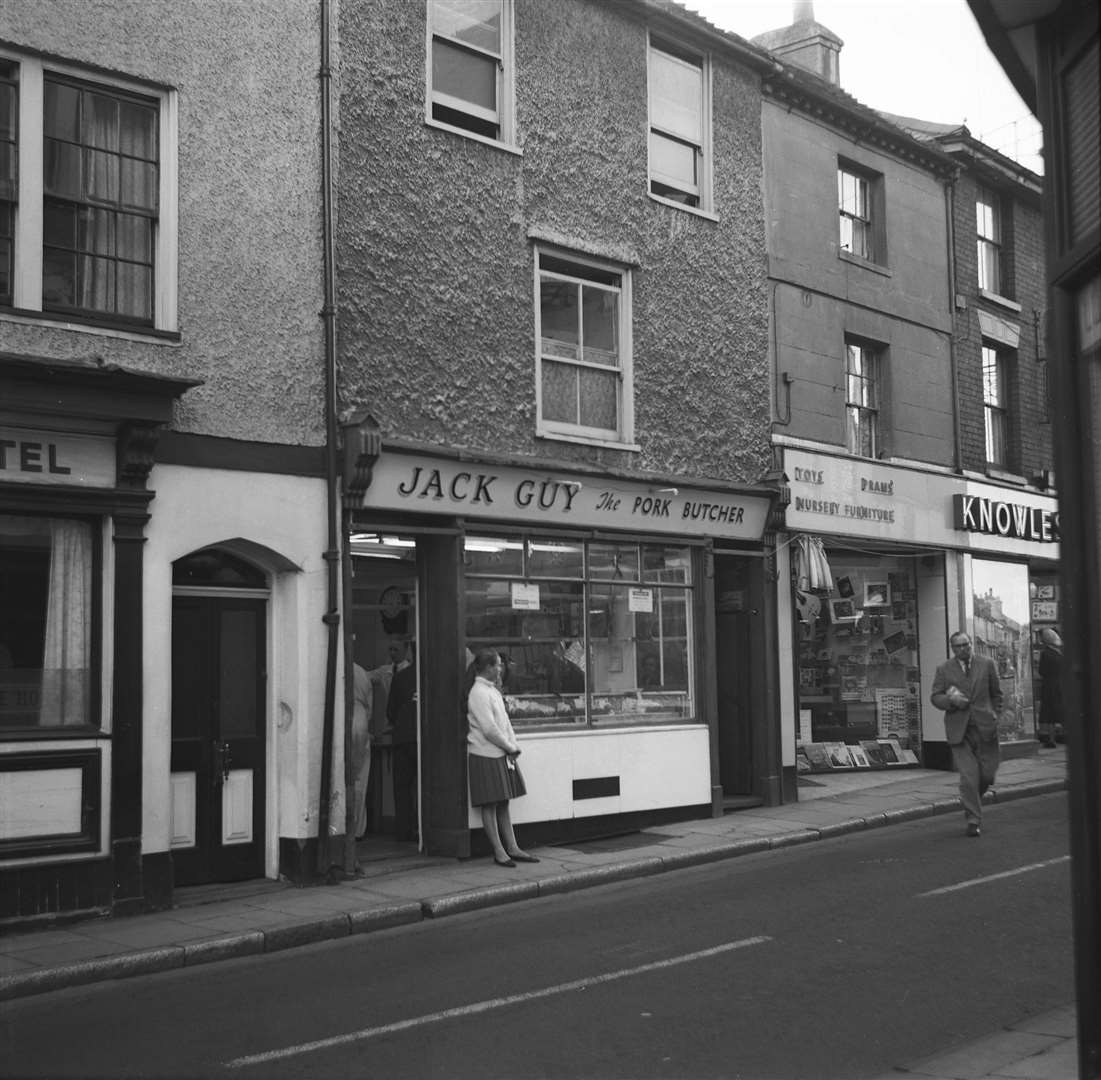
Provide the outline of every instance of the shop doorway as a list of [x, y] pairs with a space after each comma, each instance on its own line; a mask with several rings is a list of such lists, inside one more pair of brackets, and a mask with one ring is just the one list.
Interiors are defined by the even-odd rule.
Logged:
[[239, 881], [264, 875], [266, 774], [267, 581], [261, 571], [228, 553], [207, 550], [175, 563], [172, 614], [172, 741], [171, 745], [172, 851], [176, 886]]
[[750, 598], [751, 568], [749, 559], [715, 554], [716, 665], [719, 778], [725, 800], [741, 800], [755, 796], [755, 777], [752, 696], [753, 686], [751, 652], [752, 603]]
[[357, 854], [360, 862], [393, 858], [420, 848], [421, 791], [420, 742], [421, 665], [418, 661], [418, 577], [417, 542], [413, 538], [375, 534], [357, 534], [352, 537], [352, 610], [353, 656], [361, 686], [367, 682], [367, 728], [370, 739], [368, 760], [357, 784], [349, 793], [357, 821]]

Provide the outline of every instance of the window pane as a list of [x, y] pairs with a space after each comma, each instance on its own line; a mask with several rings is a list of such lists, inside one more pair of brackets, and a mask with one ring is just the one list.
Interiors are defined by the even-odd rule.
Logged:
[[43, 206], [43, 232], [44, 242], [48, 245], [74, 249], [77, 245], [77, 209], [70, 205], [46, 201]]
[[586, 361], [614, 366], [618, 365], [618, 296], [614, 292], [584, 284], [582, 292], [583, 357]]
[[86, 145], [114, 152], [118, 152], [118, 105], [115, 99], [88, 91], [84, 96], [84, 113], [82, 129]]
[[47, 79], [44, 85], [44, 131], [46, 136], [75, 143], [79, 141], [80, 99], [80, 92], [72, 87], [53, 82]]
[[120, 201], [125, 206], [151, 210], [156, 209], [157, 197], [157, 170], [155, 165], [123, 157], [120, 161]]
[[119, 261], [117, 265], [116, 283], [117, 287], [117, 310], [119, 314], [135, 318], [152, 319], [152, 269], [147, 265]]
[[1000, 292], [1000, 252], [998, 247], [985, 240], [978, 240], [978, 258], [979, 288], [992, 292]]
[[500, 33], [502, 18], [502, 0], [435, 0], [430, 6], [433, 29], [437, 32], [457, 39], [488, 52], [500, 54]]
[[116, 312], [115, 264], [108, 259], [85, 256], [78, 260], [78, 306], [108, 313]]
[[618, 429], [618, 376], [614, 373], [590, 369], [579, 369], [580, 425], [614, 431]]
[[152, 224], [150, 219], [145, 216], [122, 213], [115, 215], [117, 234], [116, 239], [118, 256], [140, 262], [152, 263]]
[[157, 158], [157, 136], [156, 111], [152, 108], [123, 100], [119, 102], [119, 150], [124, 154], [151, 160]]
[[[17, 95], [15, 86], [8, 83], [0, 83], [0, 140], [7, 141], [14, 141], [16, 132], [17, 116]], [[8, 65], [0, 60], [0, 79], [12, 77]]]
[[692, 579], [691, 572], [691, 548], [681, 547], [646, 545], [643, 549], [643, 580], [649, 582], [672, 584], [690, 584]]
[[540, 284], [540, 302], [542, 349], [544, 354], [576, 358], [579, 339], [579, 288], [577, 284], [544, 277]]
[[528, 541], [528, 576], [536, 577], [581, 578], [584, 573], [584, 548], [582, 543], [578, 542], [547, 540]]
[[503, 574], [521, 576], [523, 571], [523, 543], [517, 540], [508, 540], [496, 537], [488, 537], [466, 536], [464, 543], [464, 565], [467, 573], [482, 574]]
[[120, 159], [116, 155], [98, 151], [86, 151], [86, 173], [87, 191], [82, 193], [87, 198], [102, 202], [118, 203], [120, 192]]
[[687, 594], [679, 590], [648, 589], [651, 611], [631, 610], [629, 585], [595, 584], [590, 587], [588, 610], [591, 661], [589, 671], [592, 717], [597, 724], [612, 722], [635, 724], [678, 721], [691, 717], [692, 709], [688, 685]]
[[44, 145], [44, 185], [47, 194], [76, 199], [82, 198], [82, 153], [79, 147], [46, 138]]
[[78, 212], [79, 234], [78, 246], [81, 251], [112, 256], [115, 252], [115, 214], [110, 211], [94, 209], [84, 209]]
[[639, 581], [639, 547], [634, 544], [620, 544], [591, 542], [589, 546], [589, 578], [601, 580]]
[[653, 131], [650, 142], [652, 172], [680, 185], [694, 190], [698, 185], [697, 167], [698, 153], [695, 147], [666, 137]]
[[77, 256], [71, 251], [63, 251], [45, 246], [43, 253], [43, 299], [45, 303], [68, 307], [76, 306], [76, 264]]
[[433, 87], [435, 91], [449, 95], [495, 114], [497, 107], [497, 79], [498, 69], [496, 60], [473, 54], [437, 39], [433, 44]]
[[512, 609], [511, 581], [468, 578], [465, 586], [466, 606], [466, 637], [472, 641], [488, 644], [501, 640], [520, 637], [522, 612]]
[[542, 364], [542, 412], [544, 419], [567, 423], [578, 423], [578, 368], [572, 365], [544, 360]]
[[0, 726], [7, 728], [35, 726], [73, 726], [90, 721], [93, 545], [91, 525], [81, 521], [0, 515], [0, 593], [6, 601], [0, 608]]
[[650, 50], [650, 98], [651, 124], [698, 146], [702, 144], [702, 69], [657, 50]]

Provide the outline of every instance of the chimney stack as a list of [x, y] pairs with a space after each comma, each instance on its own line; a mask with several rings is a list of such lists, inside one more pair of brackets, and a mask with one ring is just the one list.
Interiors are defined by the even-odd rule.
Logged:
[[784, 61], [795, 64], [811, 72], [835, 86], [840, 86], [839, 67], [839, 54], [843, 44], [842, 40], [814, 19], [813, 0], [794, 0], [792, 25], [764, 33], [752, 39], [754, 43], [768, 50]]

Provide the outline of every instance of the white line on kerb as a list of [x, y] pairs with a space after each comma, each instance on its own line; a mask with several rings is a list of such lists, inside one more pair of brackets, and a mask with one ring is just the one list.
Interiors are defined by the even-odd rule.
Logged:
[[997, 880], [1019, 875], [1069, 861], [1070, 856], [1066, 855], [1034, 864], [1027, 865], [1003, 872], [978, 878], [939, 888], [918, 894], [918, 898], [941, 895]]
[[478, 1014], [501, 1008], [587, 988], [642, 974], [704, 959], [735, 950], [772, 941], [770, 936], [755, 936], [703, 950], [608, 973], [589, 977], [529, 992], [487, 1000], [393, 1023], [288, 1047], [233, 1059], [225, 1063], [226, 1068], [241, 1068], [348, 1044], [429, 1024]]

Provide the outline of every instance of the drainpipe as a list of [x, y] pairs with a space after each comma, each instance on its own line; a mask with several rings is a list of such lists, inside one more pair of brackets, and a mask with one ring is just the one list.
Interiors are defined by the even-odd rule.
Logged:
[[340, 572], [340, 546], [337, 528], [338, 501], [335, 296], [331, 124], [330, 0], [320, 0], [321, 66], [319, 75], [321, 95], [321, 140], [324, 303], [321, 313], [324, 327], [325, 401], [325, 447], [327, 535], [327, 548], [323, 555], [327, 570], [327, 609], [322, 619], [327, 629], [327, 644], [321, 766], [319, 797], [317, 869], [319, 876], [328, 876], [331, 861], [329, 834], [337, 665], [340, 642], [339, 578]]
[[949, 349], [953, 428], [953, 470], [957, 475], [962, 473], [961, 427], [960, 404], [957, 359], [955, 343], [956, 319], [956, 289], [957, 283], [954, 220], [956, 183], [958, 174], [944, 181], [946, 216], [947, 246], [947, 266], [950, 322]]

